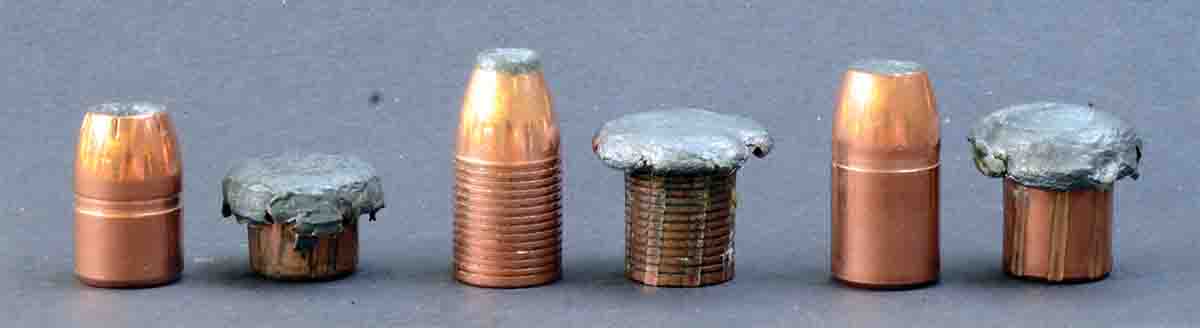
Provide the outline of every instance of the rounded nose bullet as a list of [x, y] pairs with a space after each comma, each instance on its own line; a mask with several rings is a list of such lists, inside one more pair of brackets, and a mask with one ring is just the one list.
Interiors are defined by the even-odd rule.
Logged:
[[833, 119], [831, 191], [832, 234], [831, 243], [831, 268], [834, 278], [852, 286], [871, 288], [910, 288], [936, 282], [939, 272], [939, 156], [940, 140], [938, 115], [933, 91], [926, 71], [918, 63], [890, 60], [867, 60], [853, 64], [845, 74], [840, 97]]
[[593, 150], [606, 165], [625, 172], [626, 244], [625, 273], [628, 278], [646, 285], [677, 287], [696, 287], [726, 282], [734, 278], [734, 222], [737, 200], [735, 196], [736, 174], [743, 162], [751, 156], [765, 157], [772, 149], [772, 141], [765, 128], [749, 119], [697, 109], [676, 109], [630, 114], [607, 123], [593, 137]]
[[1051, 282], [1083, 282], [1104, 279], [1112, 269], [1113, 183], [1127, 175], [1137, 179], [1142, 142], [1131, 126], [1114, 115], [1085, 106], [1044, 102], [1014, 106], [992, 113], [980, 120], [972, 129], [968, 139], [972, 146], [976, 167], [986, 176], [1003, 177], [1004, 227], [1003, 266], [1006, 273], [1014, 277]]
[[454, 256], [455, 278], [464, 283], [482, 287], [510, 288], [536, 286], [559, 280], [561, 272], [561, 229], [559, 131], [548, 88], [543, 77], [539, 55], [531, 49], [490, 49], [479, 54], [465, 94], [458, 127], [455, 159]]
[[75, 194], [75, 269], [77, 277], [85, 284], [98, 287], [125, 288], [163, 285], [177, 280], [182, 270], [181, 230], [182, 210], [180, 199], [182, 184], [182, 162], [172, 121], [162, 105], [136, 102], [103, 104], [90, 108], [84, 116], [77, 148], [74, 185]]

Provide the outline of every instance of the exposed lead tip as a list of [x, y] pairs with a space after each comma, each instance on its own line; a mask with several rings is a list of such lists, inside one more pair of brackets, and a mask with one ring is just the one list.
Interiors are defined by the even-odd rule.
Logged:
[[540, 71], [541, 67], [540, 57], [536, 51], [524, 48], [495, 48], [483, 51], [477, 55], [477, 60], [476, 67], [481, 70], [498, 72], [512, 74], [523, 74]]
[[858, 61], [850, 65], [849, 69], [876, 75], [905, 75], [917, 73], [925, 71], [924, 67], [920, 64], [915, 62], [889, 59], [867, 59]]
[[93, 106], [87, 109], [88, 112], [103, 114], [119, 117], [134, 116], [152, 114], [165, 111], [165, 107], [158, 104], [147, 102], [137, 102], [121, 103], [113, 102], [111, 103], [106, 103]]

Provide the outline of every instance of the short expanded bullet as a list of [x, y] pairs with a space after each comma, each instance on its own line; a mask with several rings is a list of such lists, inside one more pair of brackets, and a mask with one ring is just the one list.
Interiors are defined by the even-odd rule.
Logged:
[[696, 287], [726, 282], [734, 278], [734, 222], [737, 200], [735, 196], [736, 172], [750, 156], [764, 157], [771, 151], [772, 141], [764, 127], [749, 119], [698, 109], [687, 108], [645, 112], [627, 115], [605, 124], [593, 137], [593, 148], [598, 157], [608, 166], [625, 172], [626, 253], [625, 273], [628, 278], [646, 285], [674, 287]]
[[933, 90], [925, 69], [917, 63], [891, 60], [865, 60], [853, 64], [845, 74], [839, 101], [833, 116], [831, 183], [831, 270], [834, 278], [850, 286], [886, 289], [918, 287], [936, 282], [939, 275], [939, 185], [940, 141], [939, 122]]
[[90, 108], [84, 117], [80, 132], [74, 171], [75, 211], [75, 271], [79, 280], [90, 286], [117, 288], [149, 287], [171, 283], [179, 278], [182, 270], [182, 210], [180, 198], [182, 187], [182, 161], [173, 122], [162, 105], [136, 102], [103, 104]]
[[301, 154], [289, 153], [245, 160], [232, 167], [222, 181], [222, 215], [247, 224], [250, 266], [254, 272], [271, 279], [298, 281], [316, 281], [337, 279], [351, 274], [355, 271], [358, 260], [358, 220], [364, 214], [374, 220], [377, 212], [385, 206], [380, 178], [369, 164], [353, 156], [320, 154]]
[[479, 54], [464, 97], [458, 128], [455, 158], [454, 217], [454, 277], [461, 282], [479, 287], [514, 288], [541, 285], [558, 280], [561, 275], [561, 190], [558, 125], [538, 54], [531, 49], [489, 49]]
[[1112, 270], [1113, 183], [1124, 177], [1138, 178], [1138, 167], [1142, 154], [1142, 141], [1129, 124], [1109, 113], [1078, 105], [1042, 102], [1010, 107], [987, 115], [972, 128], [968, 140], [972, 146], [976, 166], [983, 175], [1004, 178], [1003, 200], [1004, 208], [1003, 269], [1010, 276], [1055, 283], [1103, 280]]

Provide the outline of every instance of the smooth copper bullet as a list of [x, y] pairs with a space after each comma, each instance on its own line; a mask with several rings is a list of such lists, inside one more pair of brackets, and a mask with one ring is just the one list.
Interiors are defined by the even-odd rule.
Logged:
[[834, 113], [832, 135], [831, 210], [832, 217], [831, 269], [834, 279], [855, 287], [888, 289], [918, 287], [936, 282], [939, 275], [939, 153], [940, 145], [939, 122], [933, 90], [926, 72], [918, 63], [890, 60], [867, 60], [853, 64], [845, 74], [839, 102]]
[[481, 287], [506, 288], [530, 287], [554, 282], [561, 276], [561, 227], [559, 137], [558, 126], [538, 54], [530, 49], [502, 49], [486, 50], [479, 54], [465, 94], [458, 128], [455, 162], [454, 275], [460, 282]]
[[180, 196], [182, 186], [181, 159], [174, 126], [168, 114], [161, 105], [137, 102], [102, 104], [89, 109], [83, 118], [75, 165], [75, 271], [79, 280], [90, 286], [112, 288], [150, 287], [171, 283], [179, 278], [182, 270], [181, 228], [182, 212]]
[[380, 179], [371, 165], [353, 156], [343, 155], [289, 153], [249, 159], [234, 165], [222, 180], [222, 215], [247, 224], [250, 266], [254, 272], [271, 279], [298, 281], [317, 281], [339, 279], [355, 272], [358, 259], [358, 218], [365, 214], [373, 221], [377, 212], [385, 207]]
[[630, 279], [646, 285], [670, 287], [698, 287], [726, 282], [734, 278], [734, 233], [736, 172], [750, 156], [764, 157], [771, 151], [772, 141], [764, 127], [748, 119], [699, 109], [681, 109], [653, 111], [627, 115], [605, 124], [593, 137], [593, 150], [606, 165], [625, 172], [626, 253], [625, 274]]
[[1043, 102], [1014, 106], [989, 114], [974, 126], [968, 138], [972, 146], [976, 167], [986, 176], [1003, 177], [1004, 226], [1003, 269], [1011, 276], [1054, 283], [1085, 282], [1104, 279], [1112, 270], [1113, 183], [1126, 176], [1137, 178], [1142, 146], [1142, 141], [1129, 124], [1111, 114], [1085, 106]]

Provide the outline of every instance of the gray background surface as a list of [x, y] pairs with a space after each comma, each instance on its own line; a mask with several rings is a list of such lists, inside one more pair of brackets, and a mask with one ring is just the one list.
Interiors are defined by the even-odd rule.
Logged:
[[[1006, 1], [696, 1], [598, 1], [535, 5], [520, 1], [280, 1], [24, 1], [0, 0], [0, 146], [0, 205], [5, 229], [0, 232], [0, 316], [8, 327], [81, 326], [309, 327], [326, 326], [691, 326], [1181, 326], [1200, 326], [1200, 257], [1196, 240], [1200, 157], [1193, 145], [1200, 126], [1200, 47], [1196, 38], [1200, 6], [1185, 0], [1046, 1], [1037, 3]], [[828, 280], [830, 116], [843, 69], [862, 56], [913, 59], [929, 66], [943, 117], [942, 282], [934, 287], [904, 292], [870, 292], [843, 288]], [[522, 290], [486, 290], [457, 285], [450, 276], [451, 146], [464, 85], [476, 51], [499, 45], [541, 49], [560, 118], [565, 161], [565, 279], [554, 285]], [[1000, 274], [1001, 181], [984, 178], [973, 169], [964, 137], [971, 121], [1002, 106], [1042, 99], [1094, 104], [1134, 122], [1147, 141], [1143, 180], [1117, 184], [1116, 263], [1112, 278], [1090, 285], [1052, 286], [1011, 280]], [[596, 161], [588, 144], [595, 128], [620, 114], [671, 105], [692, 105], [748, 115], [766, 124], [776, 137], [778, 150], [765, 160], [748, 162], [740, 178], [737, 278], [728, 284], [699, 289], [653, 289], [623, 279], [622, 178]], [[145, 99], [169, 104], [181, 134], [185, 162], [186, 270], [180, 283], [157, 289], [106, 291], [82, 286], [72, 276], [71, 162], [83, 107], [113, 100]], [[384, 179], [388, 204], [379, 221], [364, 225], [360, 272], [343, 281], [315, 284], [275, 283], [249, 274], [244, 227], [219, 222], [218, 181], [233, 160], [279, 149], [356, 153], [376, 165]], [[371, 107], [367, 97], [378, 90], [385, 102]]]

